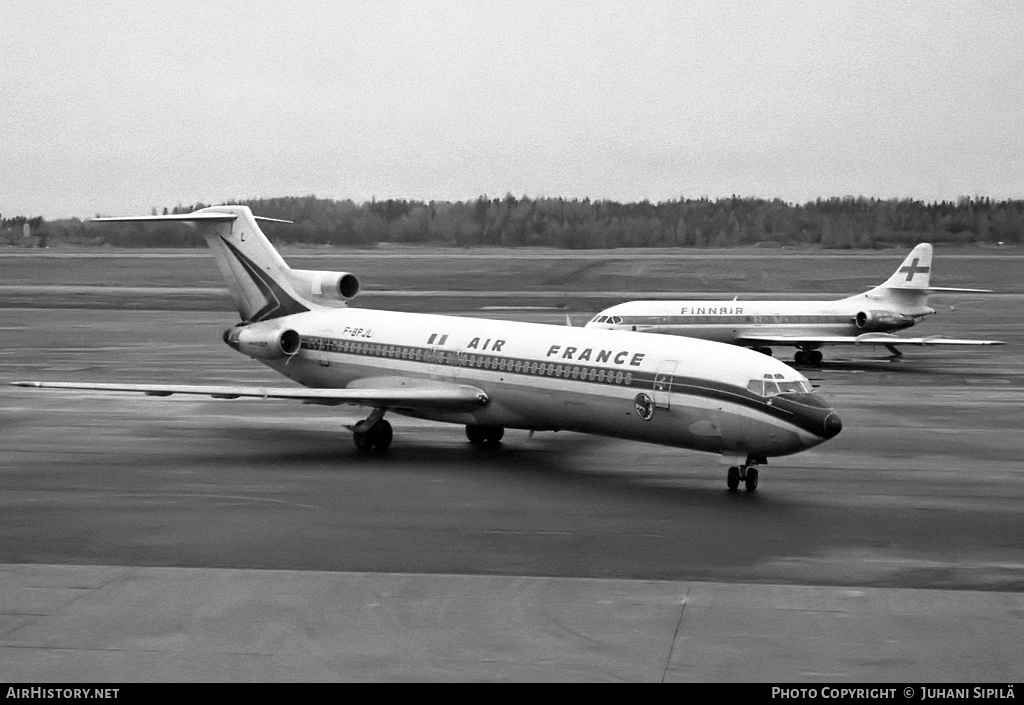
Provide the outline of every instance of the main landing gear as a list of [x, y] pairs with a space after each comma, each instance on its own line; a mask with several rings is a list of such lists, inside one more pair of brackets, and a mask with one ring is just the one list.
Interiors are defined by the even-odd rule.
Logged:
[[385, 409], [375, 409], [370, 416], [351, 427], [354, 443], [357, 449], [362, 452], [368, 452], [372, 450], [383, 451], [387, 450], [393, 440], [393, 430], [391, 424], [383, 418]]
[[822, 352], [815, 350], [798, 350], [795, 355], [794, 358], [795, 363], [803, 365], [820, 365], [823, 358]]
[[[369, 417], [348, 428], [353, 431], [353, 441], [357, 449], [362, 452], [376, 451], [381, 452], [388, 449], [393, 439], [393, 430], [391, 424], [383, 418], [386, 409], [376, 409]], [[473, 445], [494, 447], [499, 445], [504, 434], [504, 428], [500, 426], [466, 425], [466, 436]]]
[[466, 426], [466, 433], [467, 437], [472, 444], [479, 446], [495, 446], [499, 445], [504, 433], [504, 428], [500, 426], [486, 426], [470, 424]]
[[757, 461], [749, 457], [748, 460], [744, 465], [730, 467], [727, 475], [727, 485], [730, 492], [734, 492], [738, 490], [740, 482], [743, 482], [748, 493], [753, 492], [757, 489], [758, 483], [758, 470], [753, 466]]

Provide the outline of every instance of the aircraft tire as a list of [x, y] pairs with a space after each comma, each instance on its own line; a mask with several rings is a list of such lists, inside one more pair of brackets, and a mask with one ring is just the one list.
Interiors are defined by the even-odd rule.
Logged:
[[359, 431], [353, 432], [353, 441], [357, 449], [362, 452], [368, 452], [372, 450], [382, 451], [387, 450], [391, 443], [393, 438], [393, 430], [391, 424], [387, 421], [382, 419], [364, 431]]
[[745, 488], [748, 493], [755, 491], [758, 485], [758, 471], [754, 468], [748, 468], [746, 472], [745, 483]]
[[798, 350], [794, 356], [794, 363], [802, 365], [809, 363], [808, 357], [808, 353], [802, 350]]
[[353, 432], [353, 442], [357, 449], [362, 452], [369, 452], [373, 447], [373, 440], [371, 431], [365, 431], [363, 432]]
[[487, 439], [486, 433], [487, 429], [483, 426], [472, 424], [468, 424], [466, 427], [466, 434], [469, 441], [474, 445], [483, 445]]
[[503, 437], [504, 432], [504, 428], [500, 426], [486, 426], [470, 424], [466, 426], [466, 433], [467, 437], [472, 444], [480, 446], [485, 445], [498, 445]]
[[821, 365], [823, 358], [823, 354], [819, 351], [813, 351], [809, 353], [810, 361], [811, 365]]
[[739, 486], [739, 468], [734, 466], [729, 468], [727, 475], [727, 486], [730, 491], [736, 491]]
[[388, 421], [381, 419], [374, 426], [371, 430], [372, 434], [375, 436], [373, 446], [377, 451], [384, 451], [388, 449], [393, 439], [393, 429], [391, 425]]

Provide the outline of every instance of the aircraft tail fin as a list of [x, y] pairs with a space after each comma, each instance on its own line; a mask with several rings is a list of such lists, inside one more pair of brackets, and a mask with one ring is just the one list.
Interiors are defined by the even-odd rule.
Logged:
[[933, 247], [928, 243], [921, 243], [916, 246], [892, 275], [882, 284], [861, 295], [855, 295], [849, 299], [865, 297], [897, 302], [907, 305], [925, 306], [930, 294], [941, 292], [980, 293], [992, 293], [989, 289], [942, 287], [931, 286], [930, 279], [932, 269]]
[[315, 305], [297, 291], [295, 284], [302, 279], [291, 269], [259, 228], [258, 220], [289, 222], [255, 217], [247, 206], [229, 205], [205, 208], [188, 214], [95, 218], [99, 222], [140, 222], [179, 221], [196, 227], [204, 236], [215, 257], [219, 269], [242, 318], [247, 321], [261, 321], [310, 310]]
[[914, 248], [897, 269], [882, 286], [888, 288], [918, 290], [930, 288], [930, 279], [933, 248], [930, 243], [921, 243]]

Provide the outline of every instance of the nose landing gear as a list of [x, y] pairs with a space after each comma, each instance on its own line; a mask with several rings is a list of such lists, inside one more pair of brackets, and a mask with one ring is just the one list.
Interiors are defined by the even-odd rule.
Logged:
[[730, 467], [727, 474], [727, 485], [730, 492], [734, 492], [738, 490], [740, 482], [743, 482], [748, 493], [753, 492], [757, 489], [758, 483], [758, 471], [753, 465], [764, 462], [760, 459], [748, 458], [747, 462], [743, 465]]

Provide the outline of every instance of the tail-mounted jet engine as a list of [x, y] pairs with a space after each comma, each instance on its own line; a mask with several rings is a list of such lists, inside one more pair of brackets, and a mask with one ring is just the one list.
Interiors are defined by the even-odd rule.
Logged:
[[301, 346], [301, 335], [294, 330], [268, 327], [257, 325], [236, 326], [225, 331], [224, 340], [226, 344], [244, 354], [253, 358], [264, 359], [272, 359], [289, 358], [297, 353]]
[[292, 285], [301, 296], [315, 302], [329, 305], [350, 300], [360, 292], [360, 283], [356, 275], [345, 272], [335, 272], [315, 270], [290, 270], [289, 275]]
[[857, 328], [867, 332], [884, 332], [906, 328], [914, 324], [914, 319], [909, 316], [888, 311], [861, 311], [856, 314], [855, 321]]

